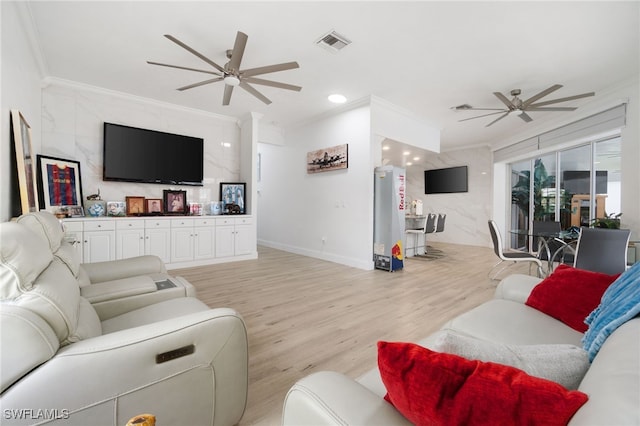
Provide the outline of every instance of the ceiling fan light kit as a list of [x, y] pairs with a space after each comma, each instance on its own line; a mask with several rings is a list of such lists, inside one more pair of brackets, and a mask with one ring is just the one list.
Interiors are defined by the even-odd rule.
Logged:
[[542, 102], [536, 102], [540, 99], [563, 87], [561, 84], [555, 84], [524, 101], [519, 98], [521, 91], [520, 89], [514, 89], [509, 93], [513, 97], [510, 101], [506, 96], [499, 92], [492, 93], [504, 104], [506, 108], [477, 108], [473, 107], [468, 104], [464, 104], [451, 108], [455, 111], [466, 111], [470, 110], [487, 111], [496, 111], [485, 114], [460, 120], [460, 122], [500, 114], [500, 116], [489, 123], [484, 127], [488, 127], [499, 121], [509, 115], [516, 115], [526, 122], [530, 122], [534, 120], [526, 113], [532, 111], [536, 112], [549, 111], [559, 112], [560, 111], [574, 111], [578, 107], [547, 107], [545, 106], [577, 99], [594, 96], [596, 92], [590, 92]]
[[266, 104], [271, 104], [270, 100], [251, 85], [254, 84], [263, 85], [287, 90], [300, 91], [302, 87], [254, 77], [259, 75], [299, 68], [298, 62], [289, 62], [242, 70], [241, 63], [248, 38], [249, 37], [238, 30], [233, 49], [226, 50], [226, 55], [229, 60], [223, 67], [171, 35], [165, 35], [165, 37], [194, 55], [211, 66], [216, 71], [199, 69], [151, 61], [147, 61], [148, 64], [179, 69], [215, 75], [216, 77], [178, 88], [177, 90], [182, 91], [221, 81], [225, 84], [222, 106], [229, 105], [234, 86], [240, 87]]

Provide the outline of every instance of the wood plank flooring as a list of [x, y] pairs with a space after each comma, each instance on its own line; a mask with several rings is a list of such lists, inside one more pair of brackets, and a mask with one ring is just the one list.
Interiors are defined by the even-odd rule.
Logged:
[[[491, 298], [497, 282], [489, 280], [488, 272], [498, 259], [490, 248], [439, 243], [433, 246], [445, 253], [442, 258], [431, 260], [408, 258], [403, 270], [391, 273], [379, 270], [367, 271], [259, 246], [259, 259], [170, 271], [175, 275], [183, 276], [196, 287], [199, 298], [212, 307], [231, 307], [241, 313], [247, 325], [249, 342], [249, 384], [247, 408], [240, 425], [279, 425], [285, 394], [295, 381], [315, 371], [334, 370], [355, 378], [376, 366], [376, 344], [378, 340], [399, 341], [414, 341], [424, 338], [453, 317]], [[528, 272], [525, 265], [511, 267], [510, 272]]]

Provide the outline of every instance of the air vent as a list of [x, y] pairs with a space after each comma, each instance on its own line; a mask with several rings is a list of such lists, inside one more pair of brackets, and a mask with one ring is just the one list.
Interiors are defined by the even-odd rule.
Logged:
[[329, 50], [335, 52], [339, 51], [351, 43], [351, 41], [345, 37], [339, 34], [334, 31], [332, 31], [319, 38], [316, 42], [316, 44]]

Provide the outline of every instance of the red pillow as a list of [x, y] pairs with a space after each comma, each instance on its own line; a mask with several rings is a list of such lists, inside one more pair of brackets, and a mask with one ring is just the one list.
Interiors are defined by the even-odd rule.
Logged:
[[527, 375], [521, 370], [505, 365], [466, 359], [456, 355], [436, 352], [411, 343], [400, 343], [378, 342], [378, 361], [380, 374], [387, 390], [386, 399], [411, 422], [417, 425], [510, 425], [566, 425], [573, 415], [588, 399], [587, 395], [578, 391], [569, 391], [557, 383]]
[[602, 295], [606, 290], [620, 274], [611, 275], [579, 269], [561, 264], [556, 268], [554, 272], [534, 288], [527, 299], [526, 304], [564, 323], [575, 330], [584, 333], [588, 328], [584, 321], [589, 314], [599, 305]]

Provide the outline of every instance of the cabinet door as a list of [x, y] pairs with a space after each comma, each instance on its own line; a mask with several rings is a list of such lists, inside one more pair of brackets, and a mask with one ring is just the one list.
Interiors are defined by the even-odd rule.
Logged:
[[232, 225], [225, 225], [221, 226], [217, 226], [215, 232], [215, 253], [216, 257], [226, 257], [233, 256], [235, 253], [234, 240], [235, 242], [235, 227]]
[[171, 259], [171, 253], [170, 249], [171, 245], [171, 236], [170, 229], [166, 228], [156, 228], [148, 229], [145, 230], [145, 254], [158, 256], [164, 263], [169, 263]]
[[84, 232], [83, 251], [83, 260], [85, 263], [89, 263], [113, 260], [115, 259], [115, 231], [90, 231], [88, 232]]
[[214, 229], [212, 226], [206, 227], [194, 227], [194, 259], [202, 259], [213, 258], [215, 254], [214, 251]]
[[236, 225], [235, 230], [235, 255], [247, 255], [252, 253], [256, 251], [256, 241], [254, 229], [252, 225]]
[[121, 259], [134, 257], [144, 255], [144, 229], [132, 229], [130, 230], [118, 230], [116, 237], [116, 259]]
[[171, 262], [176, 262], [189, 261], [193, 259], [193, 227], [186, 227], [184, 228], [171, 229]]
[[76, 252], [79, 259], [80, 263], [83, 263], [83, 235], [82, 231], [65, 231], [65, 240], [70, 243]]

